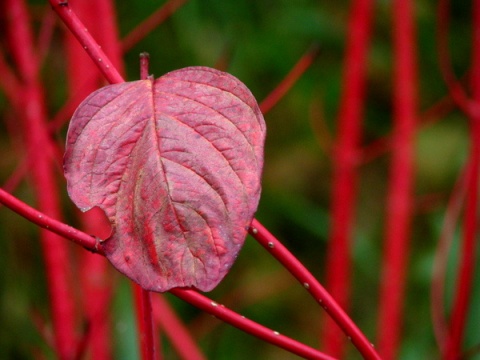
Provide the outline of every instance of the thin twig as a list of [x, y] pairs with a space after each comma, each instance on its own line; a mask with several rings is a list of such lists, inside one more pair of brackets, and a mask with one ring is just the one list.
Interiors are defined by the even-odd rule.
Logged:
[[277, 332], [260, 325], [257, 323], [244, 317], [196, 292], [192, 290], [185, 290], [176, 288], [169, 291], [174, 295], [191, 304], [215, 316], [221, 320], [250, 334], [260, 339], [275, 345], [307, 359], [332, 360], [335, 359], [321, 352], [296, 341]]
[[92, 252], [103, 254], [103, 250], [98, 240], [93, 237], [47, 215], [37, 210], [18, 199], [1, 188], [0, 189], [0, 203], [3, 203], [7, 207], [38, 226], [53, 232], [82, 246]]
[[127, 52], [153, 30], [162, 23], [177, 10], [188, 1], [186, 0], [168, 0], [162, 7], [153, 13], [146, 19], [140, 24], [135, 27], [130, 33], [126, 35], [122, 42], [122, 48], [123, 54]]
[[152, 298], [152, 309], [155, 322], [160, 325], [162, 329], [170, 341], [175, 350], [180, 357], [187, 360], [204, 360], [205, 358], [195, 341], [190, 334], [187, 328], [177, 316], [175, 312], [162, 294], [155, 294]]
[[291, 88], [298, 80], [304, 72], [308, 69], [319, 54], [320, 50], [319, 46], [317, 44], [313, 44], [301, 58], [297, 62], [290, 71], [284, 78], [270, 93], [259, 105], [259, 107], [262, 113], [265, 114], [273, 108], [278, 102]]
[[254, 219], [248, 232], [285, 267], [305, 288], [322, 307], [342, 330], [345, 335], [359, 351], [365, 359], [380, 359], [373, 346], [335, 300], [315, 278], [303, 265], [300, 261], [291, 254], [286, 247], [271, 234], [258, 220]]

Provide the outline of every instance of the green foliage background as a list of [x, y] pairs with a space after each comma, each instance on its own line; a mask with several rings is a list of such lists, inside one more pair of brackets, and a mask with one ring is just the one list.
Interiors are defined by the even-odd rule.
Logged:
[[[228, 61], [227, 71], [242, 79], [260, 102], [279, 83], [305, 51], [314, 43], [320, 46], [321, 54], [292, 90], [265, 116], [268, 130], [262, 197], [257, 216], [323, 282], [327, 270], [324, 263], [328, 235], [332, 160], [318, 134], [319, 123], [325, 123], [331, 135], [335, 134], [349, 6], [348, 1], [278, 0], [191, 0], [125, 55], [129, 80], [138, 79], [138, 54], [146, 50], [151, 56], [151, 72], [156, 76], [181, 67], [195, 65], [214, 66], [221, 58]], [[465, 161], [469, 145], [467, 120], [463, 114], [454, 110], [431, 125], [418, 127], [415, 156], [417, 209], [414, 221], [401, 354], [400, 359], [432, 359], [438, 357], [430, 316], [430, 291], [432, 263], [448, 197]], [[0, 213], [0, 359], [36, 359], [41, 351], [51, 354], [32, 322], [35, 312], [48, 316], [45, 282], [36, 228], [4, 208]], [[298, 284], [253, 239], [249, 238], [231, 272], [211, 296], [252, 319], [313, 346], [318, 346], [322, 311]], [[354, 267], [352, 317], [369, 338], [375, 341], [385, 207], [385, 191], [388, 180], [389, 153], [387, 153], [361, 166], [354, 238], [352, 244]], [[363, 143], [367, 144], [390, 133], [391, 125], [392, 74], [391, 0], [377, 0], [375, 10], [375, 27], [368, 62], [368, 94]], [[294, 356], [217, 321], [168, 295], [199, 341], [208, 359], [290, 359]], [[439, 72], [435, 39], [437, 2], [432, 0], [415, 1], [419, 76], [419, 117], [447, 93]], [[116, 359], [134, 359], [137, 355], [132, 307], [127, 280], [119, 278], [113, 305]], [[468, 71], [470, 57], [471, 1], [453, 1], [451, 12], [451, 55], [455, 70], [460, 77]], [[65, 85], [54, 79], [64, 79], [60, 36], [54, 42], [44, 72], [52, 115], [61, 107], [66, 95]], [[7, 101], [0, 95], [0, 184], [6, 180], [20, 158], [18, 144], [7, 136], [7, 124], [12, 121]], [[150, 0], [116, 2], [121, 35], [125, 35], [159, 6], [158, 1]], [[479, 345], [480, 313], [477, 306], [472, 305], [465, 346], [469, 348]], [[456, 246], [452, 251], [447, 300], [450, 301], [455, 269]], [[16, 195], [31, 203], [33, 199], [27, 181], [17, 190]], [[177, 358], [167, 341], [162, 344], [166, 360]], [[480, 283], [477, 276], [473, 305], [480, 302]], [[63, 184], [59, 191], [63, 194], [66, 209], [72, 210]], [[354, 348], [350, 346], [347, 359], [360, 358]], [[32, 6], [43, 11], [43, 1], [36, 0]], [[426, 204], [425, 198], [434, 193], [436, 201]]]

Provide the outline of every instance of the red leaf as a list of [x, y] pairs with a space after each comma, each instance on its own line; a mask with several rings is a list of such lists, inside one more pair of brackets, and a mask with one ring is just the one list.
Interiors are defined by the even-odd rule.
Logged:
[[70, 197], [81, 210], [86, 211], [95, 206], [104, 210], [113, 226], [112, 235], [103, 243], [107, 257], [116, 268], [146, 289], [163, 292], [175, 287], [194, 287], [204, 291], [212, 290], [228, 272], [242, 245], [259, 200], [261, 171], [263, 166], [263, 147], [266, 129], [263, 117], [253, 96], [246, 86], [233, 76], [210, 68], [190, 67], [169, 73], [155, 80], [145, 80], [109, 85], [91, 94], [76, 110], [68, 131], [64, 167]]

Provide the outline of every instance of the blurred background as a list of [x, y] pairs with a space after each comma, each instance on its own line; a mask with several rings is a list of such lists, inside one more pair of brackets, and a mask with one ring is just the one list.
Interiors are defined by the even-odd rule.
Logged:
[[[159, 26], [125, 53], [126, 79], [138, 79], [138, 54], [145, 51], [150, 53], [150, 72], [157, 77], [174, 69], [195, 65], [218, 67], [233, 74], [246, 84], [260, 103], [278, 85], [301, 57], [313, 46], [319, 47], [318, 56], [288, 92], [265, 116], [268, 129], [261, 201], [256, 217], [292, 251], [323, 284], [329, 270], [326, 266], [327, 240], [329, 235], [333, 159], [331, 153], [336, 131], [350, 2], [333, 0], [264, 0], [246, 1], [189, 0]], [[415, 4], [416, 45], [418, 64], [418, 123], [415, 138], [415, 201], [400, 354], [399, 359], [433, 359], [439, 356], [432, 326], [430, 292], [433, 262], [448, 199], [466, 161], [469, 147], [468, 122], [464, 114], [451, 105], [440, 111], [432, 110], [448, 93], [439, 70], [436, 42], [437, 0], [417, 0]], [[375, 2], [373, 34], [368, 53], [367, 96], [361, 143], [367, 155], [360, 168], [351, 246], [353, 268], [351, 309], [348, 314], [374, 343], [377, 335], [378, 303], [390, 157], [388, 146], [368, 147], [389, 136], [392, 128], [392, 3], [387, 0], [379, 0]], [[0, 207], [0, 359], [53, 358], [42, 333], [49, 334], [47, 291], [37, 228], [5, 208]], [[209, 296], [251, 319], [314, 347], [319, 347], [323, 311], [301, 286], [253, 239], [248, 237], [235, 265], [220, 285]], [[237, 330], [167, 294], [167, 298], [185, 321], [208, 359], [291, 359], [297, 357]], [[133, 309], [129, 281], [112, 271], [114, 286], [111, 309], [115, 359], [134, 359], [138, 357]], [[66, 61], [62, 43], [62, 26], [57, 24], [42, 69], [49, 114], [53, 117], [67, 99]], [[449, 37], [453, 69], [459, 78], [469, 71], [471, 52], [471, 1], [453, 1], [450, 10], [451, 21]], [[24, 156], [15, 117], [6, 98], [0, 93], [0, 184], [4, 184]], [[116, 3], [120, 37], [124, 37], [164, 2], [123, 0]], [[471, 306], [464, 347], [471, 348], [479, 345], [480, 308]], [[456, 241], [451, 250], [446, 286], [446, 304], [451, 303], [458, 245]], [[45, 1], [29, 1], [34, 28], [38, 29], [50, 7]], [[67, 221], [78, 226], [73, 207], [66, 194], [63, 179], [59, 187]], [[27, 177], [13, 193], [28, 203], [34, 203], [30, 181]], [[166, 339], [161, 347], [166, 360], [179, 358]], [[480, 302], [480, 283], [477, 270], [472, 305]], [[349, 344], [345, 359], [359, 359], [361, 355]], [[67, 127], [66, 123], [57, 134], [57, 140], [64, 142]], [[0, 44], [5, 55], [8, 51], [3, 39]], [[470, 359], [480, 359], [475, 350]]]

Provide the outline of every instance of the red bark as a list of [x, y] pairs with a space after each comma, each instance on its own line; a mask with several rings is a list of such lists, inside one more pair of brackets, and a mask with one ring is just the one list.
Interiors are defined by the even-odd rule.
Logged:
[[456, 359], [461, 357], [464, 333], [471, 301], [472, 287], [475, 265], [475, 256], [477, 247], [478, 209], [480, 158], [480, 43], [480, 1], [476, 0], [473, 3], [472, 67], [471, 72], [471, 85], [472, 93], [469, 102], [473, 105], [466, 109], [470, 119], [470, 159], [472, 170], [468, 179], [463, 228], [463, 239], [460, 250], [460, 257], [454, 303], [451, 315], [450, 334], [447, 344], [445, 359]]
[[[94, 359], [108, 359], [112, 358], [111, 349], [111, 329], [109, 309], [112, 294], [111, 277], [108, 261], [103, 257], [83, 251], [78, 253], [81, 259], [80, 264], [81, 268], [80, 272], [82, 292], [83, 311], [86, 317], [88, 325], [90, 354]], [[83, 48], [69, 31], [65, 32], [65, 48], [67, 52], [67, 70], [70, 99], [79, 99], [73, 104], [75, 108], [83, 99], [100, 86], [101, 76]], [[118, 51], [115, 51], [115, 46], [118, 42], [114, 14], [108, 11], [113, 4], [108, 0], [100, 1], [73, 1], [72, 5], [79, 16], [93, 35], [100, 39], [99, 43], [107, 54], [113, 59], [120, 59]], [[104, 235], [108, 236], [110, 232], [110, 225], [100, 211], [91, 211], [80, 216], [84, 229], [89, 233], [99, 236]], [[108, 39], [104, 34], [108, 32]], [[97, 9], [94, 13], [91, 8]]]
[[313, 45], [297, 62], [290, 71], [284, 78], [269, 94], [259, 105], [261, 112], [265, 114], [273, 108], [278, 102], [291, 88], [303, 74], [311, 65], [318, 55], [319, 53], [319, 49], [317, 45]]
[[305, 288], [322, 307], [332, 320], [333, 324], [343, 331], [342, 336], [346, 336], [358, 350], [365, 359], [380, 359], [373, 346], [349, 317], [342, 308], [335, 300], [320, 284], [306, 268], [260, 223], [254, 218], [250, 230], [250, 234], [276, 258]]
[[133, 29], [123, 40], [122, 46], [122, 50], [124, 53], [128, 51], [158, 26], [163, 22], [183, 5], [188, 1], [186, 0], [169, 0], [163, 4], [162, 7], [155, 12], [146, 19], [140, 24]]
[[[22, 122], [25, 144], [31, 164], [32, 183], [36, 196], [39, 210], [48, 215], [58, 219], [62, 219], [57, 190], [57, 180], [54, 175], [54, 165], [49, 155], [52, 146], [47, 127], [47, 116], [43, 91], [39, 78], [39, 66], [35, 52], [33, 38], [28, 11], [23, 1], [11, 0], [5, 2], [5, 9], [9, 20], [8, 27], [8, 33], [12, 54], [20, 72], [22, 97], [19, 101], [18, 114]], [[67, 243], [57, 235], [42, 229], [40, 234], [45, 262], [55, 339], [56, 353], [60, 359], [70, 359], [74, 356], [77, 343], [75, 314], [71, 283], [72, 277]]]
[[157, 294], [152, 297], [152, 310], [155, 322], [160, 325], [163, 331], [169, 339], [179, 356], [184, 359], [191, 360], [204, 360], [205, 358], [201, 351], [189, 333], [187, 327], [183, 324], [162, 294]]
[[379, 340], [379, 353], [386, 359], [394, 359], [397, 355], [402, 325], [402, 321], [410, 237], [413, 200], [412, 196], [413, 186], [414, 133], [417, 113], [416, 107], [416, 56], [414, 23], [413, 2], [406, 0], [395, 0], [393, 4], [393, 42], [395, 55], [393, 80], [394, 84], [393, 112], [394, 130], [392, 141], [392, 161], [390, 171], [390, 179], [387, 197], [387, 215], [385, 233], [385, 245], [382, 270], [378, 334]]
[[[342, 308], [348, 311], [349, 306], [351, 267], [350, 250], [355, 204], [357, 167], [360, 154], [359, 146], [364, 105], [367, 52], [370, 39], [372, 23], [373, 1], [369, 0], [354, 0], [352, 4], [346, 49], [343, 79], [342, 84], [343, 88], [338, 118], [337, 140], [334, 146], [331, 210], [332, 217], [330, 231], [326, 266], [327, 272], [326, 287]], [[345, 338], [336, 325], [331, 319], [327, 318], [323, 328], [322, 343], [326, 351], [336, 357], [341, 357], [344, 350]]]

